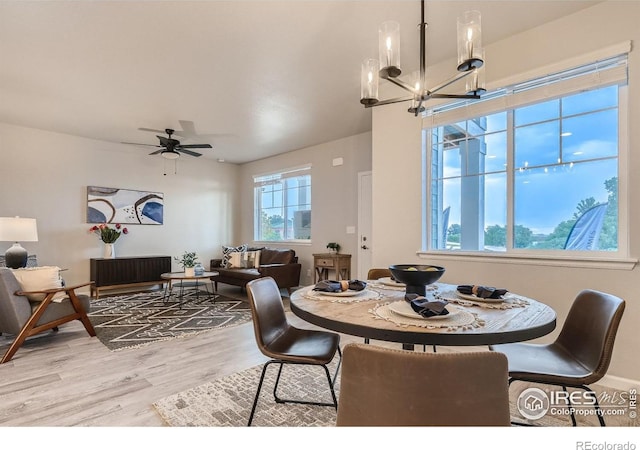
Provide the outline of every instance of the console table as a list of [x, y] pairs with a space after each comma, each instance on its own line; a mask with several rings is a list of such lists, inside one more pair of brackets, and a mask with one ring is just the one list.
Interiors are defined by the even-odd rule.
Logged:
[[167, 281], [161, 278], [162, 274], [171, 271], [171, 256], [146, 256], [144, 257], [120, 257], [108, 259], [102, 258], [94, 258], [90, 259], [90, 280], [94, 283], [91, 287], [91, 296], [98, 298], [100, 290], [113, 289], [122, 289], [159, 284], [163, 284]]
[[314, 278], [314, 284], [319, 281], [328, 279], [330, 270], [335, 271], [336, 276], [336, 280], [349, 280], [351, 276], [351, 254], [329, 253], [323, 253], [321, 254], [313, 254], [314, 258], [314, 269], [315, 273]]

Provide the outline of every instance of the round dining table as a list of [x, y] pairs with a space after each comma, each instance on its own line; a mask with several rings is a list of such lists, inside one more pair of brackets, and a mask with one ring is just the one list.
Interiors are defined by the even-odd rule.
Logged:
[[295, 315], [312, 324], [337, 332], [369, 339], [401, 343], [407, 348], [412, 348], [413, 344], [453, 346], [480, 346], [525, 341], [545, 336], [556, 328], [556, 313], [551, 307], [537, 300], [509, 292], [500, 299], [492, 300], [458, 295], [456, 285], [437, 283], [427, 286], [426, 300], [446, 300], [449, 316], [425, 318], [414, 312], [406, 300], [403, 286], [369, 279], [365, 290], [357, 292], [333, 293], [314, 291], [314, 285], [301, 288], [293, 292], [290, 297], [290, 308]]

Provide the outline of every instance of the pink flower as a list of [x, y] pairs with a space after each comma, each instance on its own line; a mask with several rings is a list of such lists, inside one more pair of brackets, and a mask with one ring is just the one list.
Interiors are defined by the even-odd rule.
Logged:
[[119, 230], [121, 228], [121, 224], [117, 223], [115, 224], [115, 228]]
[[125, 226], [125, 228], [123, 228], [123, 231], [122, 229], [123, 234], [128, 234], [128, 230]]

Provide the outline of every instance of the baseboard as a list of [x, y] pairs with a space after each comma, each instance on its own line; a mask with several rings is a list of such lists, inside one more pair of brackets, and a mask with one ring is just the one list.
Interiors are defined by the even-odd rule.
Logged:
[[605, 375], [597, 384], [603, 386], [614, 389], [620, 390], [627, 391], [633, 388], [640, 389], [640, 381], [631, 379], [625, 378], [609, 375]]

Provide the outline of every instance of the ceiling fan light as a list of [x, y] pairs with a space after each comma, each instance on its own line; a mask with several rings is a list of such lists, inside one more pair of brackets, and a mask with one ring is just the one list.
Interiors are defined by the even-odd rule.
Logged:
[[178, 152], [171, 150], [166, 150], [168, 151], [163, 151], [161, 154], [162, 157], [166, 159], [173, 160], [178, 159], [180, 155], [179, 154]]

